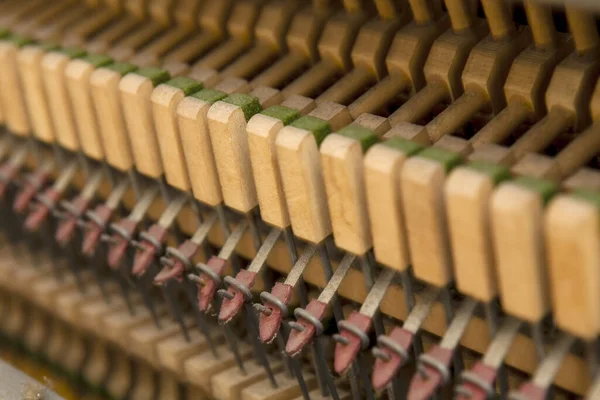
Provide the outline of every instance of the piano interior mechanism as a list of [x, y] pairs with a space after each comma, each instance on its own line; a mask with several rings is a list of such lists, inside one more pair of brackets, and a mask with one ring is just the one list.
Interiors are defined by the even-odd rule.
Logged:
[[36, 378], [45, 389], [67, 399], [370, 400], [481, 399], [600, 399], [600, 1], [589, 0], [0, 0], [0, 358]]

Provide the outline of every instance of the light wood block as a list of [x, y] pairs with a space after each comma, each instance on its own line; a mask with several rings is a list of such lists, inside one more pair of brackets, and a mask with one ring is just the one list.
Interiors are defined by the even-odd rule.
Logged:
[[313, 133], [309, 131], [291, 126], [285, 126], [276, 137], [277, 155], [287, 204], [294, 233], [297, 237], [316, 243], [320, 242], [332, 233], [329, 213], [327, 205], [319, 151]]
[[247, 125], [247, 131], [251, 163], [259, 205], [261, 212], [261, 218], [266, 222], [280, 228], [284, 228], [290, 225], [290, 219], [285, 200], [276, 152], [275, 141], [277, 135], [284, 125], [281, 120], [262, 114], [258, 114], [251, 118]]
[[119, 89], [121, 97], [121, 103], [129, 139], [137, 170], [142, 174], [152, 178], [158, 178], [162, 175], [164, 171], [160, 155], [158, 140], [154, 127], [154, 123], [152, 113], [152, 108], [150, 99], [154, 88], [152, 81], [148, 78], [134, 73], [130, 73], [123, 77], [119, 84]]
[[[70, 291], [76, 287], [76, 281], [72, 275], [66, 275], [63, 281], [56, 280], [53, 276], [49, 276], [45, 279], [36, 281], [31, 287], [36, 303], [51, 313], [56, 313], [58, 312], [55, 301], [59, 295]], [[89, 274], [82, 275], [83, 282], [90, 282], [92, 278]]]
[[80, 147], [77, 130], [73, 117], [73, 113], [69, 97], [67, 90], [65, 72], [67, 65], [72, 59], [64, 54], [56, 52], [50, 52], [43, 57], [42, 66], [44, 82], [44, 86], [48, 97], [48, 102], [56, 135], [57, 141], [60, 145], [68, 150], [76, 152]]
[[67, 327], [62, 331], [64, 335], [64, 340], [61, 353], [56, 355], [57, 356], [56, 361], [70, 371], [78, 371], [82, 368], [87, 356], [87, 346], [82, 336], [78, 333], [70, 329], [70, 327]]
[[246, 119], [242, 107], [220, 101], [210, 108], [207, 115], [210, 135], [218, 173], [220, 179], [222, 192], [225, 204], [241, 212], [248, 212], [255, 208], [258, 204], [250, 160], [246, 130]]
[[337, 246], [354, 254], [363, 255], [373, 246], [372, 242], [365, 190], [363, 166], [363, 152], [361, 143], [357, 140], [335, 134], [327, 136], [321, 145], [320, 149], [327, 200], [332, 226], [334, 239]]
[[[185, 378], [190, 384], [199, 388], [205, 393], [212, 393], [212, 378], [213, 376], [233, 367], [237, 368], [236, 362], [232, 352], [229, 349], [227, 345], [217, 347], [217, 352], [220, 358], [215, 358], [210, 350], [204, 352], [190, 357], [184, 362]], [[238, 343], [241, 359], [246, 360], [252, 356], [252, 349], [247, 345], [242, 342]]]
[[82, 152], [87, 156], [96, 160], [103, 160], [105, 152], [100, 136], [91, 93], [90, 78], [95, 69], [94, 65], [82, 59], [74, 59], [68, 63], [65, 69], [65, 79], [69, 97], [71, 102], [74, 119], [76, 125]]
[[[295, 377], [290, 377], [284, 372], [274, 375], [278, 385], [275, 389], [267, 378], [244, 389], [241, 394], [241, 400], [287, 400], [297, 396], [300, 392], [300, 388]], [[307, 373], [303, 375], [309, 390], [314, 388], [317, 384], [316, 377]]]
[[[256, 383], [266, 379], [266, 373], [263, 367], [253, 360], [245, 364], [246, 375], [236, 367], [231, 368], [220, 373], [212, 377], [212, 393], [216, 400], [242, 400], [241, 394], [244, 389]], [[282, 370], [282, 363], [271, 360], [271, 367], [274, 373]]]
[[101, 138], [104, 148], [111, 150], [106, 152], [106, 162], [111, 166], [121, 171], [128, 171], [133, 167], [134, 161], [126, 125], [124, 120], [119, 89], [119, 84], [121, 80], [121, 74], [106, 68], [98, 68], [91, 74], [90, 79], [91, 91]]
[[504, 183], [492, 194], [491, 211], [493, 242], [497, 265], [497, 273], [501, 299], [504, 311], [512, 315], [533, 322], [539, 321], [549, 309], [543, 244], [542, 223], [544, 204], [539, 194], [533, 191], [512, 183]]
[[35, 352], [46, 353], [47, 349], [46, 346], [49, 335], [49, 331], [48, 328], [49, 322], [45, 315], [34, 309], [29, 309], [27, 327], [23, 338], [28, 348]]
[[401, 174], [401, 192], [403, 201], [412, 265], [416, 277], [436, 286], [446, 286], [452, 279], [452, 265], [445, 217], [443, 189], [446, 173], [444, 166], [440, 163], [433, 160], [416, 156], [405, 161]]
[[585, 189], [593, 191], [600, 191], [600, 172], [594, 169], [583, 167], [578, 170], [563, 181], [561, 183], [564, 188], [568, 190], [576, 189]]
[[106, 381], [105, 385], [109, 393], [116, 398], [125, 398], [129, 389], [133, 383], [133, 376], [131, 366], [131, 361], [126, 354], [117, 351], [113, 351], [112, 356], [111, 371], [107, 381]]
[[208, 128], [207, 113], [212, 103], [192, 97], [186, 97], [178, 104], [177, 113], [184, 157], [186, 162], [193, 194], [196, 199], [211, 206], [222, 203], [223, 198]]
[[489, 210], [491, 198], [495, 183], [491, 176], [469, 167], [458, 167], [449, 175], [444, 189], [446, 204], [446, 209], [456, 283], [460, 291], [483, 302], [489, 302], [497, 296], [497, 288], [495, 268], [490, 232], [490, 221]]
[[[77, 325], [91, 334], [102, 337], [104, 333], [102, 327], [102, 320], [114, 313], [119, 313], [128, 308], [124, 300], [116, 294], [112, 294], [110, 300], [110, 304], [106, 303], [105, 299], [101, 297], [82, 305], [77, 311], [78, 319]], [[139, 303], [139, 299], [132, 296], [133, 303], [135, 304]]]
[[102, 386], [107, 378], [111, 368], [111, 365], [106, 345], [102, 340], [93, 340], [89, 349], [87, 355], [83, 370], [82, 372], [88, 381], [89, 380], [93, 385]]
[[[119, 311], [108, 315], [102, 319], [101, 326], [104, 332], [104, 337], [118, 346], [125, 351], [128, 351], [129, 336], [129, 332], [138, 327], [146, 325], [152, 321], [152, 317], [145, 306], [139, 303], [134, 309], [134, 314], [133, 316], [125, 309]], [[164, 314], [164, 310], [160, 310], [160, 314]]]
[[177, 120], [176, 110], [179, 103], [185, 96], [183, 90], [174, 87], [167, 84], [161, 84], [154, 89], [151, 96], [152, 112], [161, 156], [165, 172], [166, 181], [172, 186], [182, 191], [189, 191], [190, 184], [182, 147]]
[[[170, 315], [165, 315], [159, 319], [160, 328], [157, 328], [154, 322], [150, 321], [145, 324], [136, 327], [128, 332], [129, 339], [128, 350], [150, 364], [156, 367], [160, 366], [156, 347], [159, 342], [176, 335], [180, 332], [181, 328], [179, 324], [173, 321]], [[186, 319], [186, 324], [188, 327], [192, 326], [192, 322]]]
[[64, 291], [57, 296], [55, 300], [56, 308], [55, 313], [64, 321], [74, 326], [79, 326], [79, 312], [80, 308], [89, 303], [94, 302], [102, 298], [102, 294], [96, 285], [87, 285], [84, 293], [80, 292], [77, 287], [67, 291]]
[[152, 368], [142, 362], [136, 362], [134, 379], [135, 383], [131, 395], [130, 394], [132, 400], [144, 400], [152, 398], [155, 396], [158, 389], [158, 382], [156, 381], [154, 372]]
[[20, 136], [26, 136], [30, 134], [31, 128], [22, 87], [19, 66], [17, 60], [19, 49], [16, 44], [8, 41], [0, 41], [0, 64], [4, 72], [0, 76], [0, 99], [2, 103], [3, 115], [7, 126], [11, 133]]
[[389, 131], [391, 127], [388, 119], [383, 117], [368, 113], [364, 113], [359, 116], [353, 123], [363, 127], [371, 130], [380, 136]]
[[166, 372], [162, 372], [159, 376], [159, 390], [156, 398], [163, 399], [179, 399], [179, 384], [173, 376]]
[[27, 110], [32, 124], [33, 135], [38, 139], [47, 143], [51, 143], [56, 140], [56, 136], [44, 87], [42, 71], [42, 59], [46, 53], [41, 47], [33, 45], [28, 45], [21, 49], [18, 54], [19, 69], [22, 79], [22, 83]]
[[367, 199], [367, 203], [371, 226], [371, 232], [373, 239], [374, 254], [378, 262], [400, 271], [404, 271], [409, 266], [409, 253], [404, 214], [400, 188], [400, 173], [407, 158], [404, 152], [398, 151], [381, 144], [377, 144], [369, 149], [364, 159], [365, 188]]
[[[180, 376], [184, 377], [184, 364], [185, 360], [194, 355], [205, 351], [208, 347], [208, 343], [206, 339], [199, 329], [191, 329], [189, 332], [191, 341], [187, 342], [182, 333], [170, 337], [157, 343], [156, 348], [159, 364], [164, 368]], [[218, 335], [213, 335], [216, 340], [218, 341]]]
[[549, 280], [554, 320], [558, 327], [587, 340], [594, 340], [600, 331], [600, 307], [597, 303], [596, 296], [600, 289], [600, 258], [599, 237], [600, 233], [598, 209], [594, 204], [569, 195], [559, 195], [551, 201], [546, 212], [544, 230], [546, 241]]
[[47, 338], [45, 346], [48, 359], [54, 363], [60, 364], [65, 353], [65, 349], [68, 344], [67, 332], [63, 323], [56, 319], [51, 318], [47, 327]]

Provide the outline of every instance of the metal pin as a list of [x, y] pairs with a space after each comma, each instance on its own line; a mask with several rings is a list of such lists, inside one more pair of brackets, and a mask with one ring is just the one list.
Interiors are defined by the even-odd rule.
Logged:
[[145, 191], [128, 216], [117, 223], [113, 223], [109, 225], [112, 235], [103, 237], [108, 246], [107, 263], [110, 268], [114, 271], [119, 271], [121, 278], [128, 282], [131, 287], [137, 288], [141, 295], [144, 303], [150, 312], [157, 327], [161, 326], [160, 325], [157, 312], [147, 287], [143, 284], [137, 285], [131, 280], [130, 274], [128, 266], [133, 264], [133, 255], [128, 250], [138, 225], [144, 218], [148, 210], [155, 200], [158, 193], [157, 185], [153, 185]]
[[298, 308], [294, 310], [294, 314], [297, 318], [297, 322], [288, 324], [292, 327], [291, 333], [286, 345], [286, 352], [291, 356], [297, 356], [303, 349], [314, 337], [322, 334], [324, 330], [323, 325], [321, 321], [324, 316], [328, 306], [334, 301], [338, 289], [356, 259], [355, 255], [347, 253], [344, 257], [325, 287], [321, 292], [318, 299], [311, 301], [306, 308]]
[[[447, 325], [449, 325], [453, 319], [454, 315], [454, 309], [452, 305], [452, 300], [450, 290], [448, 286], [442, 288], [440, 292], [440, 299], [444, 308], [444, 311]], [[453, 365], [455, 374], [460, 374], [463, 369], [463, 363], [461, 354], [458, 352], [454, 354]]]
[[[255, 355], [263, 365], [273, 386], [278, 387], [271, 369], [264, 349], [258, 338], [258, 323], [257, 318], [251, 303], [253, 298], [251, 290], [254, 284], [257, 275], [263, 271], [266, 264], [266, 259], [274, 247], [282, 233], [281, 230], [274, 228], [260, 247], [250, 265], [246, 270], [242, 270], [237, 273], [235, 278], [228, 276], [223, 279], [227, 285], [228, 289], [219, 290], [219, 294], [224, 297], [221, 306], [219, 314], [219, 322], [223, 324], [230, 322], [241, 309], [244, 305], [246, 309], [246, 319], [252, 339]], [[249, 227], [253, 226], [249, 220]]]
[[462, 303], [453, 319], [448, 327], [444, 336], [439, 344], [433, 347], [426, 353], [420, 356], [417, 365], [417, 373], [413, 377], [409, 388], [408, 397], [415, 400], [423, 400], [428, 399], [437, 393], [440, 387], [448, 383], [451, 379], [450, 367], [461, 339], [477, 307], [477, 302], [471, 299], [465, 299]]
[[223, 296], [227, 293], [229, 296], [223, 300], [219, 314], [219, 323], [229, 323], [239, 312], [244, 304], [252, 302], [253, 296], [251, 290], [254, 285], [257, 276], [262, 272], [266, 265], [266, 260], [278, 241], [282, 234], [281, 229], [273, 228], [265, 240], [247, 269], [239, 271], [235, 277], [228, 276], [224, 278], [224, 282], [227, 289], [223, 289], [219, 290], [219, 294]]
[[531, 381], [521, 385], [518, 391], [514, 392], [509, 395], [509, 400], [532, 400], [542, 398], [548, 398], [553, 381], [561, 366], [564, 359], [568, 354], [571, 348], [575, 342], [575, 338], [569, 334], [563, 333], [554, 345], [551, 351], [541, 363], [538, 368]]
[[109, 266], [114, 269], [120, 268], [122, 260], [137, 228], [140, 222], [144, 219], [147, 212], [150, 207], [154, 202], [158, 193], [158, 187], [154, 185], [145, 190], [141, 197], [137, 202], [128, 216], [117, 223], [110, 224], [109, 227], [112, 234], [113, 241], [110, 243], [107, 261]]
[[522, 324], [518, 319], [507, 316], [497, 333], [494, 337], [484, 356], [480, 362], [475, 363], [469, 371], [464, 371], [461, 375], [461, 383], [455, 388], [456, 396], [456, 400], [485, 400], [494, 396], [496, 393], [494, 382], [499, 378], [505, 358]]
[[[333, 336], [333, 338], [337, 343], [335, 347], [334, 360], [334, 369], [340, 375], [345, 373], [351, 366], [356, 365], [361, 373], [363, 380], [367, 380], [364, 385], [367, 392], [367, 397], [372, 398], [371, 382], [367, 374], [362, 372], [367, 370], [358, 366], [357, 359], [360, 351], [365, 351], [370, 345], [368, 334], [374, 324], [374, 318], [378, 313], [380, 304], [395, 276], [395, 271], [388, 269], [384, 269], [376, 280], [358, 312], [354, 312], [345, 320], [339, 322], [338, 326], [340, 333]], [[381, 327], [377, 334], [382, 335], [384, 332]]]
[[87, 221], [81, 250], [83, 254], [90, 256], [94, 254], [99, 243], [112, 217], [114, 212], [120, 204], [125, 194], [129, 187], [129, 183], [128, 179], [121, 179], [113, 189], [106, 200], [104, 204], [99, 205], [93, 210], [86, 211], [84, 215]]
[[[495, 301], [491, 301], [486, 303], [485, 302], [484, 307], [490, 338], [494, 338], [497, 332], [498, 328], [498, 312]], [[499, 368], [498, 376], [497, 380], [499, 391], [502, 397], [506, 397], [508, 393], [509, 388], [508, 383], [508, 377], [506, 372], [502, 364]]]
[[[260, 296], [263, 304], [254, 304], [255, 307], [260, 314], [259, 329], [259, 337], [262, 342], [267, 344], [280, 337], [278, 334], [282, 328], [282, 321], [289, 315], [288, 304], [296, 287], [305, 291], [305, 289], [301, 281], [302, 275], [305, 269], [316, 253], [317, 246], [309, 243], [305, 248], [301, 256], [297, 260], [288, 274], [284, 282], [275, 284], [271, 290], [271, 292], [263, 291]], [[323, 349], [319, 339], [315, 338], [313, 342], [312, 351], [320, 387], [323, 395], [331, 395], [334, 399], [338, 399], [337, 390], [334, 383], [326, 363]], [[307, 303], [306, 292], [302, 301], [302, 306], [306, 307]]]
[[530, 323], [530, 327], [531, 335], [533, 339], [535, 345], [536, 353], [539, 363], [545, 358], [545, 353], [544, 342], [545, 342], [542, 325], [541, 321], [539, 321], [534, 323]]
[[51, 187], [47, 189], [42, 193], [37, 194], [36, 199], [36, 209], [27, 216], [24, 223], [25, 229], [31, 232], [38, 230], [42, 224], [46, 219], [56, 208], [57, 203], [69, 186], [78, 168], [77, 163], [72, 161], [62, 172]]
[[13, 210], [17, 213], [23, 213], [28, 208], [35, 197], [49, 181], [54, 167], [54, 160], [47, 158], [35, 172], [25, 177], [23, 184], [15, 197], [13, 204]]
[[[83, 224], [83, 237], [81, 243], [81, 253], [89, 258], [93, 259], [98, 268], [105, 268], [105, 260], [102, 252], [97, 252], [98, 245], [103, 241], [109, 244], [113, 238], [105, 233], [115, 210], [117, 209], [130, 184], [128, 178], [122, 178], [114, 185], [112, 190], [107, 199], [104, 203], [97, 206], [92, 210], [88, 210], [81, 216], [80, 220]], [[116, 273], [111, 269], [110, 270], [119, 287], [121, 295], [126, 304], [131, 315], [133, 315], [135, 309], [131, 300], [129, 287], [127, 283], [120, 274]]]
[[134, 243], [138, 250], [135, 255], [132, 270], [132, 274], [137, 277], [141, 276], [145, 273], [155, 260], [158, 255], [162, 253], [164, 244], [167, 239], [169, 230], [182, 209], [189, 200], [189, 197], [186, 193], [177, 197], [175, 200], [171, 201], [161, 215], [158, 221], [147, 230], [139, 233], [140, 241]]
[[0, 166], [0, 197], [3, 197], [10, 185], [14, 184], [16, 179], [20, 172], [23, 165], [24, 165], [28, 151], [26, 144], [22, 144], [14, 151], [9, 159]]
[[80, 194], [71, 201], [62, 200], [59, 205], [65, 210], [64, 217], [59, 223], [55, 235], [55, 239], [59, 245], [65, 245], [70, 242], [77, 227], [77, 223], [87, 210], [97, 191], [104, 177], [104, 170], [97, 168], [89, 178], [83, 188]]
[[[162, 256], [163, 246], [167, 239], [169, 230], [184, 205], [190, 200], [188, 194], [182, 194], [171, 201], [161, 215], [158, 221], [147, 230], [139, 233], [140, 241], [131, 241], [132, 245], [136, 248], [131, 274], [138, 278], [142, 277], [147, 271], [151, 270], [151, 275], [147, 280], [153, 280], [155, 275], [158, 274], [157, 257]], [[173, 316], [179, 324], [186, 341], [190, 340], [188, 329], [184, 319], [183, 311], [180, 308], [176, 298], [176, 282], [171, 280], [164, 282], [161, 286], [161, 290], [170, 311]], [[204, 334], [208, 336], [208, 331], [205, 324]]]
[[[202, 312], [207, 312], [211, 311], [214, 295], [217, 289], [221, 284], [221, 276], [224, 274], [227, 262], [234, 254], [235, 249], [242, 237], [248, 227], [248, 221], [245, 219], [240, 221], [232, 233], [226, 236], [226, 239], [218, 255], [210, 258], [206, 264], [199, 263], [194, 266], [197, 274], [191, 273], [187, 275], [189, 280], [196, 283], [198, 292], [198, 310]], [[239, 353], [236, 340], [231, 331], [231, 327], [225, 324], [225, 334], [228, 344], [241, 371], [245, 373], [244, 363]], [[219, 221], [225, 221], [222, 207], [220, 211], [217, 208], [217, 217], [219, 217], [219, 212], [223, 212]], [[232, 263], [235, 269], [239, 270], [239, 264]], [[224, 232], [229, 233], [228, 226]]]
[[375, 347], [372, 352], [376, 359], [372, 376], [372, 382], [373, 388], [377, 391], [384, 389], [389, 383], [393, 381], [398, 370], [407, 363], [410, 357], [410, 350], [423, 324], [430, 312], [432, 307], [439, 295], [439, 290], [435, 288], [429, 288], [422, 294], [421, 299], [413, 308], [407, 317], [402, 327], [396, 327], [387, 335], [382, 335], [378, 337], [378, 347]]

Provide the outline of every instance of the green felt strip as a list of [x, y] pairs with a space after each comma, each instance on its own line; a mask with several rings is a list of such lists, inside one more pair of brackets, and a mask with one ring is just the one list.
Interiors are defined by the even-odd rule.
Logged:
[[303, 116], [289, 124], [291, 126], [311, 132], [314, 136], [318, 147], [320, 146], [325, 137], [332, 132], [331, 126], [328, 122], [316, 117], [310, 116]]
[[282, 121], [284, 125], [288, 125], [299, 118], [301, 115], [299, 111], [294, 109], [279, 105], [275, 105], [266, 109], [261, 112], [261, 114], [274, 118], [278, 119]]
[[32, 39], [18, 34], [12, 34], [5, 38], [13, 43], [16, 47], [21, 48], [34, 42]]
[[167, 85], [174, 87], [183, 91], [186, 96], [190, 95], [199, 91], [203, 89], [202, 83], [187, 77], [176, 77], [166, 82]]
[[418, 153], [423, 150], [424, 146], [421, 145], [412, 141], [397, 137], [394, 137], [381, 143], [385, 146], [396, 150], [404, 153], [408, 157], [412, 156]]
[[81, 59], [87, 62], [96, 68], [104, 67], [113, 63], [113, 59], [105, 55], [97, 54], [89, 54]]
[[460, 154], [446, 150], [438, 148], [433, 147], [429, 147], [421, 152], [418, 156], [428, 159], [441, 163], [444, 167], [445, 171], [448, 172], [462, 162]]
[[45, 52], [50, 52], [55, 51], [53, 52], [59, 51], [60, 47], [58, 44], [54, 43], [42, 43], [41, 45], [40, 43], [40, 48]]
[[600, 209], [600, 193], [585, 189], [577, 189], [572, 192], [573, 196], [577, 198], [585, 201], [593, 205], [597, 208]]
[[246, 121], [256, 114], [262, 111], [262, 108], [259, 101], [257, 97], [251, 95], [240, 93], [233, 93], [221, 101], [237, 106], [241, 108], [245, 116]]
[[70, 58], [75, 59], [84, 57], [87, 55], [87, 51], [83, 49], [77, 48], [61, 48], [57, 50], [57, 51], [69, 57]]
[[553, 182], [541, 179], [525, 176], [521, 176], [516, 178], [513, 182], [526, 188], [533, 191], [537, 192], [542, 198], [544, 205], [557, 193], [559, 188], [558, 185]]
[[471, 169], [472, 169], [489, 176], [492, 180], [495, 185], [505, 180], [510, 179], [511, 175], [509, 169], [501, 165], [496, 164], [489, 162], [477, 160], [478, 161], [473, 161], [466, 166]]
[[378, 142], [379, 142], [379, 138], [377, 134], [371, 130], [355, 124], [353, 124], [343, 128], [337, 132], [337, 134], [356, 140], [360, 142], [363, 152], [365, 152], [373, 145]]
[[108, 69], [116, 72], [123, 76], [127, 74], [135, 71], [138, 69], [135, 65], [128, 63], [121, 62], [117, 62], [105, 67]]
[[169, 80], [170, 76], [169, 72], [163, 69], [158, 68], [154, 67], [147, 67], [138, 69], [135, 73], [151, 80], [154, 87]]
[[227, 97], [227, 93], [213, 89], [203, 89], [191, 95], [191, 97], [196, 98], [210, 104], [213, 104], [218, 101], [222, 100]]

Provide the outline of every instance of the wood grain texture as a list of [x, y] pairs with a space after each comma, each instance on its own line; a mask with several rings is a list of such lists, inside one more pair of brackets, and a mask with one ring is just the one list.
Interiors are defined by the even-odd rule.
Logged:
[[19, 50], [18, 57], [19, 69], [21, 74], [23, 90], [28, 113], [32, 124], [33, 135], [38, 139], [47, 143], [53, 143], [56, 139], [55, 132], [51, 117], [44, 86], [41, 65], [45, 52], [41, 47], [29, 45]]
[[[287, 400], [300, 395], [300, 388], [295, 377], [289, 377], [284, 371], [275, 375], [278, 387], [274, 388], [270, 381], [267, 379], [255, 383], [247, 387], [241, 392], [241, 400]], [[309, 390], [315, 387], [317, 382], [315, 376], [310, 374], [304, 373], [303, 376]]]
[[497, 294], [497, 287], [490, 232], [489, 211], [490, 200], [494, 187], [494, 183], [491, 177], [471, 168], [459, 167], [450, 173], [444, 188], [446, 209], [456, 284], [460, 291], [483, 302], [490, 302]]
[[128, 134], [123, 115], [119, 90], [119, 83], [121, 80], [121, 75], [115, 71], [104, 68], [99, 68], [93, 72], [90, 78], [90, 82], [93, 101], [100, 133], [100, 137], [103, 143], [103, 147], [110, 151], [106, 151], [106, 160], [109, 165], [118, 170], [123, 171], [129, 170], [134, 166], [134, 161], [129, 140]]
[[[224, 371], [212, 377], [212, 393], [215, 398], [225, 400], [242, 400], [242, 391], [248, 386], [267, 379], [266, 372], [262, 365], [258, 364], [256, 360], [245, 363], [246, 373], [245, 375], [237, 366]], [[270, 360], [273, 372], [277, 372], [281, 370], [282, 366], [281, 362], [275, 362], [275, 360]]]
[[3, 113], [5, 122], [9, 130], [14, 134], [18, 136], [26, 136], [30, 134], [31, 128], [21, 83], [21, 79], [17, 57], [19, 49], [15, 44], [7, 41], [0, 41], [0, 63], [3, 71], [0, 75], [0, 99], [2, 103]]
[[374, 251], [377, 261], [389, 267], [403, 272], [409, 265], [409, 251], [406, 233], [405, 220], [400, 187], [400, 173], [406, 160], [405, 153], [391, 149], [382, 144], [375, 144], [367, 153], [364, 159], [365, 189], [366, 189], [367, 204], [370, 220]]
[[497, 272], [501, 301], [504, 309], [507, 313], [531, 322], [537, 322], [548, 312], [548, 303], [547, 284], [544, 260], [543, 238], [542, 231], [543, 205], [542, 200], [537, 193], [512, 183], [504, 183], [492, 194], [491, 210], [493, 243], [497, 266]]
[[587, 340], [595, 339], [600, 331], [600, 306], [596, 300], [600, 287], [600, 246], [600, 220], [597, 206], [583, 200], [565, 194], [555, 197], [549, 205], [545, 217], [544, 229], [548, 259], [548, 270], [554, 320], [558, 327]]
[[61, 146], [71, 151], [79, 151], [80, 145], [71, 105], [66, 85], [65, 69], [71, 59], [67, 55], [55, 52], [50, 52], [45, 55], [42, 61], [42, 65], [44, 81], [44, 85], [48, 98], [48, 103], [56, 133], [57, 141]]
[[286, 201], [289, 209], [292, 226], [295, 235], [314, 243], [319, 243], [332, 233], [324, 186], [319, 150], [312, 132], [290, 126], [282, 128], [276, 139], [277, 153]]
[[89, 157], [96, 160], [104, 160], [104, 150], [100, 136], [91, 94], [90, 78], [95, 69], [93, 65], [81, 59], [76, 59], [69, 62], [65, 69], [65, 78], [68, 92], [71, 103], [80, 144], [83, 153]]
[[190, 337], [190, 341], [186, 340], [182, 333], [168, 338], [157, 343], [156, 350], [159, 363], [165, 369], [172, 373], [180, 376], [184, 376], [184, 364], [185, 360], [194, 355], [202, 352], [208, 349], [208, 343], [204, 335], [197, 329], [192, 329], [189, 331]]
[[250, 119], [247, 125], [247, 129], [250, 157], [261, 216], [264, 221], [279, 228], [285, 228], [291, 224], [286, 202], [278, 162], [275, 144], [277, 135], [284, 125], [282, 121], [273, 117], [261, 114], [257, 114]]
[[446, 178], [446, 173], [443, 166], [435, 161], [422, 158], [417, 156], [409, 159], [404, 164], [401, 175], [401, 191], [403, 200], [412, 264], [416, 277], [436, 286], [446, 286], [452, 279], [452, 267], [444, 206], [443, 185]]
[[246, 129], [246, 121], [243, 110], [238, 106], [219, 101], [210, 108], [207, 115], [210, 135], [222, 191], [225, 204], [241, 212], [246, 213], [256, 207], [258, 203], [251, 166]]
[[177, 108], [178, 125], [182, 143], [183, 154], [189, 173], [190, 183], [193, 194], [196, 199], [210, 206], [214, 206], [223, 202], [223, 198], [212, 147], [208, 125], [207, 114], [211, 104], [202, 100], [191, 97], [185, 97], [179, 104]]
[[159, 148], [164, 169], [166, 180], [170, 185], [182, 191], [190, 191], [190, 184], [182, 147], [176, 113], [179, 102], [184, 98], [184, 94], [183, 90], [165, 84], [161, 84], [154, 89], [151, 96], [152, 110]]
[[[192, 356], [184, 361], [185, 379], [194, 387], [200, 388], [205, 393], [213, 393], [212, 381], [212, 377], [232, 368], [233, 367], [237, 368], [235, 358], [227, 345], [217, 346], [216, 350], [220, 357], [216, 359], [210, 350]], [[252, 348], [241, 341], [239, 345], [240, 356], [242, 360], [246, 360], [252, 357]]]
[[335, 243], [339, 247], [354, 254], [363, 255], [372, 247], [372, 240], [366, 199], [363, 166], [363, 153], [361, 143], [357, 140], [342, 136], [334, 133], [326, 137], [320, 147], [321, 159], [327, 199]]
[[151, 103], [150, 99], [154, 88], [151, 80], [147, 78], [134, 73], [130, 73], [123, 77], [119, 84], [119, 88], [124, 118], [126, 124], [134, 160], [137, 170], [142, 174], [152, 178], [158, 178], [163, 175], [164, 171], [158, 145], [158, 141], [154, 126]]

